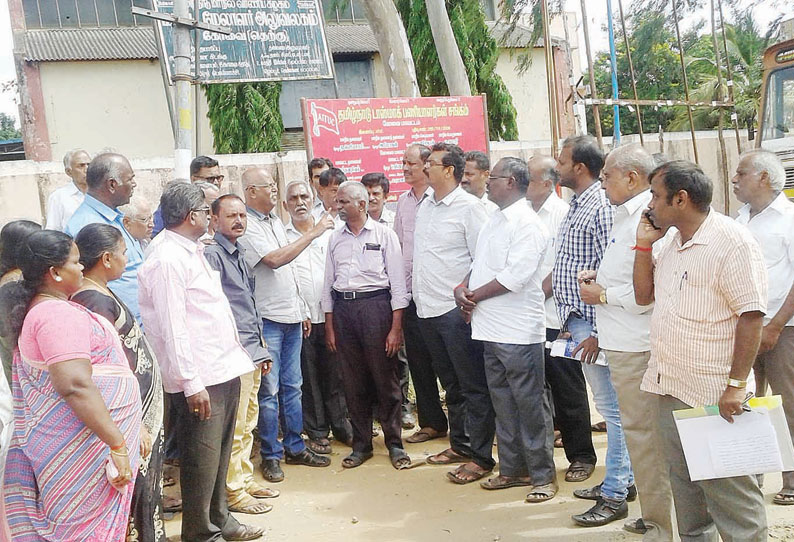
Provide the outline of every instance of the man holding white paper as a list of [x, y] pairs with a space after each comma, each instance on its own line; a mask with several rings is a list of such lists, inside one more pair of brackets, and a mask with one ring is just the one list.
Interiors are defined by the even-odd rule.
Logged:
[[[639, 490], [642, 517], [626, 523], [624, 529], [642, 535], [645, 541], [672, 541], [672, 498], [666, 462], [662, 454], [659, 436], [647, 422], [658, 417], [657, 395], [640, 390], [640, 384], [650, 359], [650, 320], [653, 306], [639, 306], [635, 300], [632, 272], [637, 227], [651, 197], [648, 176], [655, 166], [652, 156], [639, 145], [628, 145], [616, 148], [608, 155], [602, 173], [602, 185], [610, 202], [615, 208], [615, 217], [610, 240], [598, 270], [583, 270], [579, 272], [580, 294], [583, 302], [594, 306], [599, 327], [599, 343], [609, 364], [604, 370], [608, 371], [618, 398], [621, 425]], [[580, 498], [595, 498], [600, 496], [600, 485], [593, 488], [575, 491], [574, 495]], [[654, 247], [659, 249], [661, 239]]]
[[[655, 304], [650, 330], [651, 356], [641, 386], [642, 390], [659, 395], [658, 431], [670, 466], [670, 482], [674, 500], [679, 534], [682, 541], [716, 541], [718, 532], [724, 541], [760, 542], [767, 540], [767, 521], [762, 493], [754, 476], [739, 476], [691, 482], [672, 411], [718, 403], [720, 415], [729, 422], [742, 411], [747, 377], [758, 352], [767, 298], [767, 275], [760, 247], [747, 230], [710, 208], [713, 189], [711, 181], [696, 164], [679, 160], [661, 165], [651, 173], [651, 201], [638, 226], [633, 273], [635, 298], [638, 305]], [[679, 230], [654, 258], [652, 245], [673, 226]]]
[[[767, 382], [775, 394], [780, 394], [790, 433], [794, 436], [794, 364], [791, 359], [794, 348], [794, 262], [794, 205], [782, 191], [786, 180], [786, 172], [779, 158], [774, 153], [759, 149], [743, 153], [733, 178], [734, 192], [739, 201], [746, 203], [738, 212], [737, 222], [746, 226], [759, 243], [764, 254], [769, 280], [768, 312], [764, 319], [764, 326], [759, 353], [754, 366], [757, 395], [765, 395]], [[783, 488], [773, 497], [773, 503], [781, 505], [794, 505], [794, 472], [783, 472]]]

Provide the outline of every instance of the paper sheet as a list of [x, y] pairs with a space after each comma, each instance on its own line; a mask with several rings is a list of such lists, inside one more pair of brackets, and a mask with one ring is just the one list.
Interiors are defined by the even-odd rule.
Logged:
[[[576, 356], [571, 355], [578, 343], [571, 338], [566, 339], [558, 339], [550, 343], [547, 343], [547, 347], [550, 348], [550, 355], [556, 357], [562, 357], [579, 361], [581, 361], [581, 351], [577, 352]], [[609, 365], [603, 351], [599, 351], [595, 364], [605, 366]]]
[[729, 423], [718, 415], [708, 414], [702, 408], [704, 416], [680, 417], [676, 414], [675, 420], [688, 466], [691, 481], [783, 471], [783, 462], [776, 432], [771, 419], [769, 411], [765, 408], [758, 408], [734, 417], [734, 424]]

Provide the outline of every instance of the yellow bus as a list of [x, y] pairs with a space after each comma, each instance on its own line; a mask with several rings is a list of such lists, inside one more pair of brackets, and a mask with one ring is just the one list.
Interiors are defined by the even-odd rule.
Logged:
[[785, 191], [789, 198], [794, 198], [794, 39], [772, 45], [764, 52], [763, 63], [764, 75], [761, 99], [761, 122], [756, 145], [776, 153], [783, 162], [786, 172]]

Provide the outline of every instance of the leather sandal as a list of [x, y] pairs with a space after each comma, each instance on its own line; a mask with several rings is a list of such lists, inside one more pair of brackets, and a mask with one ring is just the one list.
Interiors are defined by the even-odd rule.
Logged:
[[583, 514], [573, 515], [572, 518], [578, 525], [586, 527], [593, 527], [602, 526], [617, 520], [626, 518], [628, 515], [628, 505], [625, 500], [619, 501], [613, 501], [610, 499], [601, 499], [590, 509]]
[[342, 460], [342, 468], [353, 468], [357, 467], [361, 465], [366, 461], [373, 457], [373, 452], [356, 452], [354, 451]]
[[514, 477], [504, 476], [500, 474], [500, 475], [482, 482], [479, 484], [483, 489], [490, 490], [496, 490], [510, 488], [514, 487], [529, 486], [531, 485], [531, 480], [529, 476], [519, 477]]
[[[591, 488], [575, 489], [572, 495], [577, 498], [598, 501], [602, 496], [601, 490], [602, 488], [603, 482]], [[633, 484], [627, 488], [626, 502], [633, 502], [637, 497], [637, 489], [635, 484]]]
[[327, 455], [332, 453], [332, 449], [330, 441], [328, 438], [321, 438], [317, 439], [307, 439], [305, 443], [307, 448], [318, 454]]
[[264, 529], [244, 524], [239, 524], [238, 528], [234, 531], [230, 533], [222, 533], [222, 538], [227, 541], [247, 541], [259, 539], [264, 535]]
[[258, 484], [254, 483], [247, 489], [247, 493], [256, 499], [260, 499], [277, 498], [280, 494], [279, 490], [272, 489]]
[[400, 470], [410, 468], [411, 464], [411, 457], [407, 454], [403, 448], [393, 447], [389, 449], [389, 455], [392, 465], [395, 469]]
[[466, 463], [472, 460], [470, 457], [456, 452], [450, 448], [449, 448], [437, 454], [427, 457], [427, 463], [433, 465], [448, 465], [460, 463]]
[[573, 461], [568, 468], [565, 475], [565, 480], [568, 482], [581, 482], [588, 479], [592, 474], [595, 468], [595, 464], [586, 463], [579, 461]]
[[453, 471], [447, 473], [448, 479], [454, 483], [460, 485], [464, 485], [481, 479], [489, 474], [493, 470], [489, 469], [478, 470], [468, 467], [469, 463], [460, 466]]
[[530, 491], [525, 498], [525, 502], [530, 503], [538, 503], [547, 501], [553, 499], [556, 495], [558, 491], [558, 486], [555, 481], [550, 483], [531, 487]]
[[293, 465], [301, 465], [315, 467], [328, 467], [331, 463], [330, 458], [318, 454], [307, 448], [305, 448], [297, 454], [291, 454], [285, 453], [285, 463]]
[[266, 513], [272, 510], [274, 506], [263, 503], [249, 495], [244, 498], [237, 503], [228, 506], [229, 511], [237, 513], [249, 514], [253, 515]]
[[423, 427], [411, 435], [404, 440], [409, 443], [420, 443], [428, 441], [433, 439], [446, 437], [447, 433], [446, 431], [441, 432], [431, 427]]

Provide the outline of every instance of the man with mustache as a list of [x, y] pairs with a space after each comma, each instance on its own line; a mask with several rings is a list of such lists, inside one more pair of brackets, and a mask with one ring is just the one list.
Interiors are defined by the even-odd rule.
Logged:
[[[347, 410], [336, 356], [327, 350], [325, 344], [324, 314], [321, 307], [321, 297], [324, 278], [326, 253], [331, 230], [326, 230], [314, 240], [295, 260], [299, 281], [299, 294], [308, 306], [311, 320], [311, 333], [302, 342], [301, 352], [303, 428], [308, 437], [307, 447], [319, 454], [330, 454], [332, 450], [329, 435], [332, 430], [335, 439], [346, 444], [351, 444], [352, 430], [347, 415]], [[304, 181], [294, 181], [287, 185], [284, 206], [290, 216], [290, 221], [286, 226], [287, 239], [292, 242], [298, 241], [303, 235], [309, 233], [316, 224], [311, 212], [313, 208], [311, 191]]]
[[250, 269], [244, 259], [244, 251], [236, 241], [247, 231], [247, 213], [243, 200], [233, 194], [228, 194], [214, 200], [211, 205], [211, 224], [215, 233], [210, 244], [204, 252], [207, 262], [219, 273], [224, 294], [228, 300], [234, 317], [240, 342], [251, 357], [257, 368], [240, 376], [240, 392], [228, 470], [226, 478], [226, 492], [229, 510], [233, 512], [259, 514], [270, 511], [272, 506], [259, 502], [258, 499], [278, 497], [279, 492], [260, 485], [253, 480], [253, 465], [250, 459], [253, 442], [253, 431], [256, 427], [258, 416], [258, 393], [262, 376], [270, 371], [272, 361], [263, 339], [260, 327], [261, 321], [254, 299], [254, 280]]

